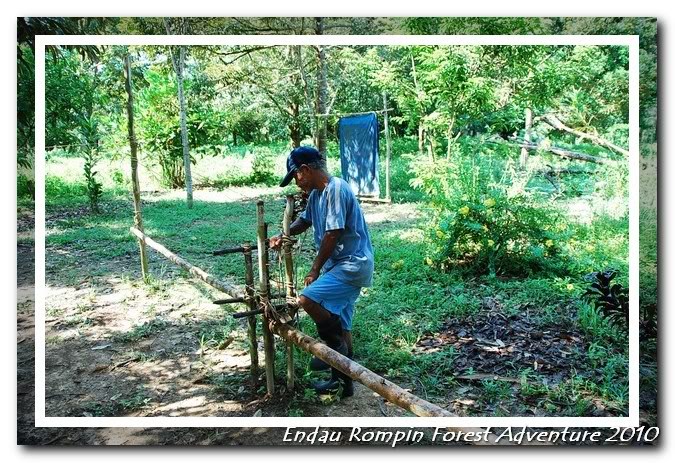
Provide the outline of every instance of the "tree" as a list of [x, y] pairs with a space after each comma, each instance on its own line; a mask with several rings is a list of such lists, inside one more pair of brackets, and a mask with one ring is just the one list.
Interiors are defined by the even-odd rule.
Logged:
[[[178, 46], [178, 58], [176, 58], [173, 48], [169, 46], [169, 52], [175, 73], [177, 78], [178, 96], [180, 111], [180, 124], [184, 167], [185, 181], [185, 185], [187, 197], [187, 207], [192, 208], [193, 202], [193, 198], [191, 168], [187, 124], [186, 108], [183, 84], [184, 69], [186, 50], [186, 46]], [[179, 25], [177, 30], [179, 34], [185, 34], [187, 31], [187, 21], [184, 17], [179, 20]], [[167, 33], [171, 35], [172, 31], [168, 21], [165, 17], [164, 21]]]

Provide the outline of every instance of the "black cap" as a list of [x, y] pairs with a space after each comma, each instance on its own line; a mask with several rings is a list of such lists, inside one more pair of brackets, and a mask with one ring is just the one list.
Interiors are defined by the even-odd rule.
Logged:
[[293, 178], [294, 173], [303, 165], [312, 163], [320, 160], [321, 156], [319, 152], [316, 148], [309, 146], [301, 146], [294, 149], [289, 155], [287, 159], [287, 173], [286, 175], [280, 184], [281, 188], [289, 184]]

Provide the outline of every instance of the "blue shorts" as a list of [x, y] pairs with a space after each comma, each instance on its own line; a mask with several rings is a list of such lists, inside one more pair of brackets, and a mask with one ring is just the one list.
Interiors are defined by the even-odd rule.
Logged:
[[361, 288], [343, 282], [338, 279], [329, 272], [321, 275], [318, 279], [302, 290], [301, 294], [311, 300], [320, 305], [330, 312], [340, 317], [343, 329], [351, 331], [354, 308], [355, 303], [360, 294]]

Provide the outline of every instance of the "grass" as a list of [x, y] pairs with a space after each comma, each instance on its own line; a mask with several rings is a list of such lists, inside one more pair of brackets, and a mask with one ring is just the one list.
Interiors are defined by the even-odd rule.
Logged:
[[[627, 355], [624, 339], [589, 305], [579, 299], [587, 284], [582, 275], [606, 267], [618, 268], [621, 279], [627, 280], [627, 256], [626, 220], [591, 209], [592, 221], [570, 221], [573, 232], [564, 244], [570, 257], [566, 276], [537, 275], [530, 278], [500, 278], [485, 276], [464, 276], [440, 272], [425, 264], [425, 243], [420, 228], [425, 219], [422, 193], [409, 188], [410, 173], [403, 152], [414, 152], [417, 146], [406, 139], [396, 141], [392, 158], [392, 195], [397, 202], [410, 202], [409, 208], [422, 210], [422, 218], [397, 223], [375, 222], [369, 227], [376, 254], [376, 273], [373, 287], [363, 290], [357, 305], [354, 326], [355, 356], [368, 368], [410, 385], [416, 393], [441, 398], [454, 386], [454, 362], [462, 352], [449, 348], [430, 354], [414, 354], [414, 346], [423, 334], [437, 332], [447, 319], [467, 317], [480, 311], [484, 298], [498, 298], [507, 316], [527, 309], [534, 320], [543, 326], [561, 317], [561, 306], [574, 311], [566, 315], [592, 342], [581, 358], [600, 373], [592, 377], [572, 374], [554, 387], [544, 384], [538, 372], [523, 370], [519, 386], [500, 381], [485, 381], [478, 384], [483, 402], [533, 401], [549, 413], [584, 415], [591, 409], [589, 397], [598, 397], [620, 409], [627, 408]], [[48, 261], [58, 266], [62, 283], [70, 284], [81, 277], [85, 258], [87, 272], [136, 279], [137, 265], [137, 244], [127, 231], [133, 221], [123, 165], [101, 163], [105, 181], [101, 215], [88, 214], [77, 158], [50, 159], [47, 187], [47, 239]], [[187, 209], [183, 200], [144, 195], [143, 215], [146, 232], [163, 245], [210, 273], [243, 285], [242, 257], [237, 254], [213, 258], [211, 250], [255, 240], [255, 200], [226, 202], [196, 201], [192, 209]], [[194, 172], [203, 172], [214, 186], [226, 175], [247, 177], [256, 147], [237, 147], [221, 157], [200, 159]], [[656, 303], [656, 245], [650, 239], [641, 241], [641, 266], [642, 304]], [[151, 292], [171, 294], [174, 279], [187, 276], [151, 253], [152, 280], [146, 289]], [[202, 325], [197, 335], [203, 347], [216, 347], [226, 339], [235, 327], [231, 319]], [[166, 329], [167, 322], [157, 318], [115, 336], [117, 341], [131, 343]], [[244, 378], [215, 375], [209, 380], [222, 394], [236, 396]], [[284, 202], [278, 197], [266, 197], [266, 217], [272, 232], [278, 228]], [[310, 355], [298, 351], [296, 365], [299, 385], [307, 385], [312, 377], [307, 368]], [[641, 215], [641, 236], [655, 236], [656, 216]], [[273, 145], [275, 174], [282, 173], [285, 150]], [[298, 257], [298, 275], [303, 276], [310, 266], [309, 256]], [[329, 166], [334, 173], [339, 168], [334, 146], [329, 146]], [[303, 317], [300, 328], [315, 337], [314, 323]], [[279, 345], [277, 366], [280, 378], [285, 370], [285, 357]], [[76, 326], [86, 322], [86, 314], [78, 314], [68, 321]], [[145, 170], [144, 186], [154, 188], [151, 172]], [[143, 400], [130, 398], [124, 407], [142, 406]], [[300, 406], [292, 405], [288, 413], [301, 414]], [[273, 252], [272, 273], [278, 272]], [[225, 172], [230, 165], [237, 165], [239, 170]], [[129, 263], [127, 269], [119, 268], [119, 262]], [[309, 246], [310, 238], [304, 238], [305, 248]], [[585, 182], [577, 189], [588, 190]], [[118, 168], [123, 177], [113, 174]], [[147, 316], [155, 315], [149, 307]]]

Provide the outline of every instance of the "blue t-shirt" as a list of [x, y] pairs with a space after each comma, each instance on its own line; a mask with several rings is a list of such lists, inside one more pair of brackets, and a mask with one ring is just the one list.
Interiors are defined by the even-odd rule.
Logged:
[[313, 225], [315, 245], [319, 248], [325, 232], [333, 230], [344, 229], [332, 255], [325, 263], [322, 272], [329, 272], [343, 282], [360, 287], [371, 287], [374, 268], [374, 255], [366, 223], [358, 202], [348, 183], [337, 177], [332, 177], [323, 191], [314, 190], [310, 193], [306, 209], [299, 217], [305, 221]]

